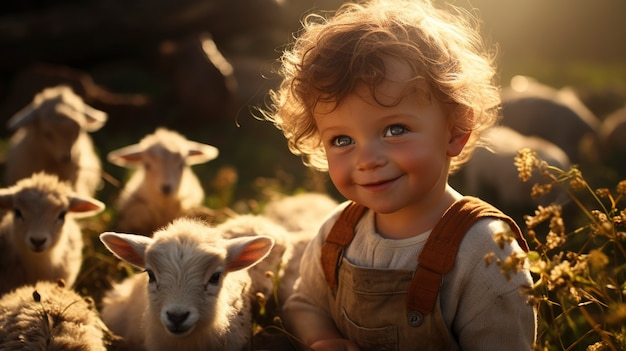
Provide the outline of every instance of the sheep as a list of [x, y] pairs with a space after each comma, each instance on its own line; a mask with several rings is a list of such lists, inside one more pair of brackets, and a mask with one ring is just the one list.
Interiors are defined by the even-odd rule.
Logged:
[[61, 85], [47, 88], [36, 94], [31, 103], [13, 115], [7, 123], [8, 128], [14, 132], [10, 140], [5, 163], [5, 185], [12, 185], [21, 179], [29, 177], [33, 173], [41, 171], [57, 175], [60, 179], [69, 181], [79, 195], [94, 196], [101, 183], [101, 162], [94, 148], [93, 141], [88, 133], [99, 130], [107, 121], [107, 114], [88, 105], [66, 85]]
[[57, 351], [105, 351], [110, 348], [117, 347], [119, 340], [106, 326], [101, 319], [92, 299], [83, 297], [60, 283], [41, 281], [33, 285], [25, 285], [13, 291], [2, 296], [0, 300], [0, 351], [29, 350], [36, 351], [40, 350]]
[[93, 215], [103, 211], [106, 205], [95, 199], [74, 193], [68, 183], [60, 181], [56, 175], [51, 175], [44, 172], [37, 172], [30, 177], [21, 180], [11, 187], [0, 189], [0, 210], [6, 211], [0, 223], [0, 293], [4, 293], [21, 285], [34, 283], [40, 280], [52, 280], [63, 279], [70, 286], [74, 283], [81, 267], [83, 243], [82, 231], [75, 219]]
[[600, 121], [580, 100], [570, 88], [563, 88], [558, 90], [538, 82], [531, 78], [522, 76], [515, 76], [511, 81], [511, 86], [502, 90], [502, 125], [507, 126], [525, 135], [540, 137], [558, 146], [565, 152], [572, 163], [579, 164], [583, 162], [594, 164], [599, 161], [599, 135]]
[[625, 106], [609, 114], [603, 121], [600, 132], [602, 147], [602, 154], [605, 161], [605, 165], [608, 166], [611, 171], [617, 172], [617, 177], [623, 177], [626, 173], [626, 166], [623, 161], [623, 156], [626, 151], [626, 106]]
[[189, 166], [210, 161], [218, 156], [218, 149], [212, 146], [188, 140], [177, 132], [164, 128], [157, 128], [155, 132], [144, 137], [139, 143], [124, 147], [110, 152], [107, 157], [110, 162], [120, 167], [137, 168], [122, 190], [118, 200], [117, 207], [119, 216], [116, 229], [122, 232], [149, 235], [159, 228], [167, 224], [188, 210], [200, 206], [204, 199], [204, 191], [197, 177]]
[[539, 157], [551, 165], [567, 170], [570, 166], [569, 158], [561, 148], [541, 138], [523, 135], [510, 128], [503, 126], [493, 126], [486, 130], [481, 137], [481, 142], [484, 146], [476, 148], [472, 157], [464, 166], [458, 177], [461, 187], [466, 194], [480, 197], [493, 203], [508, 212], [525, 211], [533, 209], [538, 205], [547, 205], [553, 202], [563, 202], [567, 197], [565, 191], [557, 186], [548, 194], [534, 199], [530, 196], [533, 183], [541, 180], [537, 173], [527, 182], [523, 183], [519, 178], [517, 169], [514, 163], [514, 159], [520, 149], [529, 148], [536, 152]]
[[246, 236], [228, 239], [221, 236], [219, 230], [197, 219], [183, 217], [176, 219], [150, 237], [141, 235], [107, 232], [100, 235], [101, 241], [115, 256], [143, 270], [148, 274], [137, 274], [127, 279], [107, 293], [103, 299], [102, 318], [112, 331], [124, 338], [131, 350], [240, 350], [249, 343], [252, 332], [252, 320], [250, 288], [252, 283], [247, 269], [265, 258], [273, 247], [274, 239], [266, 236]]
[[279, 302], [284, 302], [292, 293], [295, 282], [299, 276], [300, 259], [306, 246], [316, 234], [327, 216], [337, 208], [338, 202], [327, 194], [317, 193], [302, 193], [275, 199], [267, 203], [263, 211], [262, 215], [278, 223], [288, 231], [286, 248], [282, 260], [282, 268], [278, 275], [280, 283], [277, 293]]
[[267, 297], [272, 296], [274, 292], [274, 280], [266, 273], [271, 272], [274, 277], [279, 277], [284, 266], [283, 259], [291, 244], [290, 239], [290, 235], [283, 226], [266, 217], [261, 215], [245, 214], [240, 214], [231, 218], [216, 226], [216, 230], [220, 233], [222, 237], [229, 239], [244, 237], [261, 236], [271, 237], [274, 243], [273, 248], [263, 260], [248, 269], [252, 284], [250, 290], [254, 293], [261, 293]]

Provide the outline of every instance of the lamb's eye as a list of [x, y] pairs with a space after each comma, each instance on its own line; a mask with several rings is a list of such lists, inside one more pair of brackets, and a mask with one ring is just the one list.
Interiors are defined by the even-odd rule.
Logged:
[[210, 278], [208, 282], [210, 284], [215, 285], [219, 284], [220, 280], [222, 276], [222, 272], [215, 272]]
[[14, 217], [18, 219], [23, 219], [23, 217], [22, 213], [19, 209], [15, 208], [13, 211], [14, 213]]
[[149, 279], [149, 283], [154, 283], [156, 282], [156, 278], [152, 270], [146, 269], [145, 271], [148, 275]]
[[64, 221], [65, 217], [67, 213], [67, 211], [63, 211], [59, 213], [58, 218], [59, 220]]

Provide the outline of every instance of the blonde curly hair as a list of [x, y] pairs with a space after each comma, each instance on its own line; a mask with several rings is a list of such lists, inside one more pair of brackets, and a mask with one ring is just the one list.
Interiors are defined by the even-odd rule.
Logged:
[[322, 101], [338, 104], [359, 85], [365, 84], [373, 94], [376, 88], [385, 78], [385, 59], [394, 58], [408, 64], [416, 80], [424, 80], [433, 95], [441, 101], [454, 107], [450, 123], [460, 132], [472, 132], [463, 152], [451, 159], [450, 174], [469, 159], [477, 143], [481, 131], [495, 123], [497, 119], [500, 100], [498, 87], [494, 83], [495, 73], [493, 52], [488, 52], [479, 34], [476, 19], [466, 11], [450, 6], [450, 11], [435, 8], [429, 0], [372, 0], [368, 2], [343, 4], [330, 19], [318, 14], [310, 14], [304, 18], [302, 30], [291, 45], [283, 52], [279, 73], [282, 79], [280, 85], [269, 93], [270, 102], [263, 115], [284, 133], [292, 153], [302, 156], [305, 165], [324, 171], [328, 168], [326, 157], [313, 116], [316, 104]]

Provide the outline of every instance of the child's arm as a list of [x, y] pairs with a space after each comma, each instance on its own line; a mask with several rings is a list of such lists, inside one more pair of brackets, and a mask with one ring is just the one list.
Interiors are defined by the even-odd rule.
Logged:
[[[336, 351], [356, 351], [360, 350], [355, 344], [344, 338], [337, 329], [329, 311], [327, 294], [328, 288], [321, 266], [321, 246], [325, 236], [319, 235], [310, 242], [302, 256], [300, 267], [300, 276], [297, 282], [292, 295], [288, 298], [283, 307], [283, 314], [287, 328], [304, 344], [314, 350]], [[321, 233], [328, 232], [322, 228]]]
[[503, 262], [513, 250], [521, 250], [515, 242], [500, 249], [488, 234], [503, 232], [503, 222], [486, 220], [479, 222], [468, 232], [459, 250], [455, 267], [444, 284], [448, 287], [442, 291], [442, 307], [445, 316], [453, 316], [451, 328], [458, 340], [462, 350], [520, 350], [527, 351], [531, 349], [535, 338], [536, 326], [536, 313], [532, 306], [526, 303], [527, 297], [522, 295], [520, 286], [533, 284], [528, 270], [512, 275], [508, 281], [496, 263], [486, 265], [484, 258], [485, 254], [492, 252]]

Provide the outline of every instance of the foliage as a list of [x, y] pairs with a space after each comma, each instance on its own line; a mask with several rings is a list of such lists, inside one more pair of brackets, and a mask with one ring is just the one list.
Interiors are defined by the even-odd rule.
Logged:
[[558, 186], [566, 188], [569, 195], [569, 202], [537, 208], [534, 214], [525, 216], [526, 236], [532, 251], [516, 255], [498, 263], [505, 274], [510, 274], [525, 266], [530, 269], [534, 282], [532, 286], [523, 287], [523, 291], [529, 298], [530, 303], [536, 307], [539, 315], [538, 337], [534, 347], [536, 351], [567, 350], [626, 350], [626, 251], [624, 245], [626, 241], [626, 180], [619, 182], [615, 190], [603, 188], [594, 190], [585, 180], [580, 170], [575, 167], [565, 170], [549, 165], [528, 148], [518, 152], [515, 162], [521, 181], [529, 181], [532, 172], [540, 172], [544, 181], [533, 185], [532, 196], [539, 196]]

